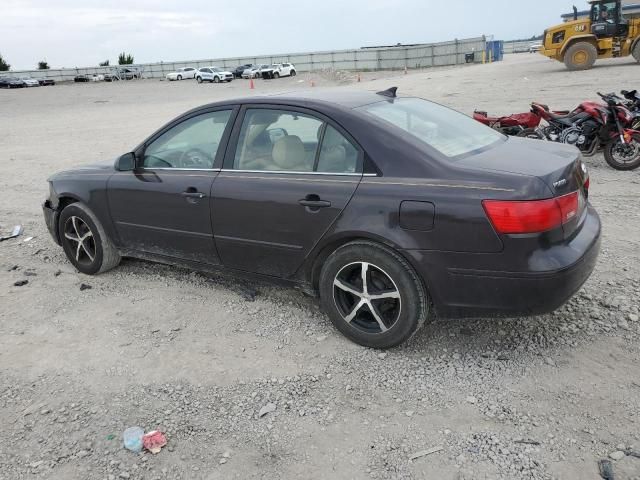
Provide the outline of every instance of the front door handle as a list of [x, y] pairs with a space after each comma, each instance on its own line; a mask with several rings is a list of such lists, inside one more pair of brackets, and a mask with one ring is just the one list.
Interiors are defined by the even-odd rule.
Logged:
[[181, 194], [187, 203], [195, 205], [199, 203], [199, 201], [207, 196], [205, 193], [200, 192], [194, 187], [189, 187], [183, 192]]
[[187, 191], [181, 193], [182, 196], [188, 198], [194, 198], [201, 199], [205, 197], [206, 196], [204, 193], [200, 192], [191, 192]]

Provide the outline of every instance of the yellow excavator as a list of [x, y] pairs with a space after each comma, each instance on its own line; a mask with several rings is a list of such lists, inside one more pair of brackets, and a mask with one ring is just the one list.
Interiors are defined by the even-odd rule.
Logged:
[[569, 70], [586, 70], [591, 68], [598, 59], [621, 57], [632, 55], [636, 61], [640, 62], [640, 4], [615, 0], [591, 0], [588, 15], [581, 18], [575, 5], [572, 20], [548, 29], [544, 32], [543, 47], [539, 52], [548, 57], [565, 63]]

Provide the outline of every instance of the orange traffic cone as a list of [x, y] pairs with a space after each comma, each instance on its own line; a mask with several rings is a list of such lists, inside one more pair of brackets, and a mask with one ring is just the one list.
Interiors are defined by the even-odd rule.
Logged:
[[254, 83], [252, 78], [251, 77], [249, 87], [250, 89], [254, 89], [255, 88]]

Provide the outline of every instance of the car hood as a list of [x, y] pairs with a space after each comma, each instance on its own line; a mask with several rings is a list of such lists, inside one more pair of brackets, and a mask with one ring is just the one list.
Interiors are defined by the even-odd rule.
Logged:
[[102, 173], [109, 174], [115, 172], [115, 168], [114, 167], [116, 159], [106, 160], [86, 165], [82, 165], [66, 170], [58, 172], [49, 177], [47, 181], [51, 181], [76, 175], [80, 175], [94, 173]]
[[467, 157], [456, 162], [458, 166], [476, 169], [495, 171], [536, 177], [543, 181], [551, 190], [555, 194], [577, 189], [587, 173], [583, 168], [582, 157], [578, 149], [572, 146], [538, 140], [510, 137], [506, 141], [481, 153]]

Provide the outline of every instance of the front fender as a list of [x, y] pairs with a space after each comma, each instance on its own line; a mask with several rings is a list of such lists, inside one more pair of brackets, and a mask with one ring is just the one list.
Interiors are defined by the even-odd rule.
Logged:
[[576, 35], [569, 38], [565, 43], [560, 52], [561, 59], [563, 59], [567, 49], [573, 44], [579, 41], [587, 41], [594, 44], [597, 49], [597, 41], [595, 36], [591, 34], [584, 34], [580, 35]]

